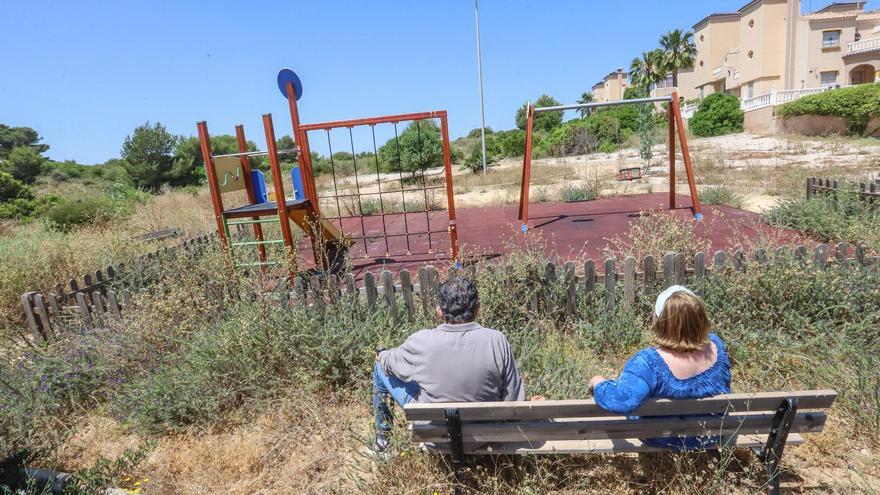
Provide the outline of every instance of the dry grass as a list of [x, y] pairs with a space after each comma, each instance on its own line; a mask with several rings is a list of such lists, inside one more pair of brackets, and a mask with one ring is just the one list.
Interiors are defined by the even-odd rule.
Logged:
[[[256, 416], [249, 424], [227, 428], [219, 427], [213, 431], [194, 431], [185, 434], [163, 437], [140, 468], [137, 478], [148, 478], [143, 490], [151, 494], [201, 494], [205, 493], [252, 494], [258, 491], [265, 494], [349, 492], [371, 477], [365, 447], [369, 429], [369, 410], [364, 401], [303, 396], [300, 391], [291, 390], [288, 397], [271, 405], [268, 412]], [[115, 459], [125, 451], [145, 442], [148, 438], [125, 431], [115, 420], [100, 416], [82, 417], [74, 427], [72, 435], [58, 452], [55, 461], [71, 471], [93, 465], [99, 457]]]
[[[324, 400], [290, 391], [290, 396], [273, 404], [269, 412], [257, 416], [248, 424], [206, 432], [195, 432], [162, 438], [138, 471], [138, 479], [148, 478], [143, 490], [152, 494], [189, 494], [212, 493], [244, 494], [325, 493], [449, 493], [451, 489], [448, 465], [442, 457], [423, 454], [401, 434], [395, 438], [399, 451], [392, 461], [386, 463], [369, 457], [366, 449], [370, 420], [366, 401], [328, 398]], [[471, 466], [470, 481], [493, 493], [576, 493], [597, 494], [680, 493], [697, 494], [720, 493], [744, 494], [764, 491], [763, 465], [747, 450], [721, 454], [686, 454], [549, 456], [529, 459], [514, 456], [481, 458]], [[850, 443], [848, 426], [833, 407], [824, 433], [806, 435], [806, 444], [786, 449], [783, 466], [782, 486], [797, 493], [876, 493], [880, 486], [880, 466], [869, 446]], [[115, 458], [147, 439], [125, 431], [113, 420], [98, 416], [81, 417], [66, 444], [57, 452], [57, 461], [71, 470], [92, 465], [99, 457]]]

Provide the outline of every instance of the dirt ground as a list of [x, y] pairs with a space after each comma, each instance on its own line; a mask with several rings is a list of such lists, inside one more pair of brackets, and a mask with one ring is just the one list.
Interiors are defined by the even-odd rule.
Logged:
[[[743, 197], [743, 209], [758, 212], [773, 206], [780, 198], [799, 196], [804, 189], [794, 179], [834, 172], [839, 175], [858, 176], [880, 169], [880, 140], [873, 139], [807, 138], [796, 136], [762, 136], [741, 133], [711, 138], [692, 139], [689, 144], [698, 190], [724, 185]], [[668, 191], [667, 148], [664, 143], [654, 147], [650, 168], [643, 178], [632, 181], [618, 181], [618, 169], [645, 166], [636, 149], [630, 148], [613, 153], [533, 159], [531, 197], [533, 202], [557, 200], [561, 189], [575, 185], [586, 186], [606, 196]], [[488, 176], [476, 175], [458, 168], [453, 171], [456, 207], [518, 203], [522, 168], [522, 158], [503, 160], [493, 165]], [[416, 200], [422, 195], [421, 191], [401, 193], [397, 174], [380, 174], [383, 198], [391, 197], [391, 201]], [[377, 176], [366, 174], [357, 177], [361, 193], [378, 193]], [[677, 190], [687, 191], [683, 159], [679, 148], [677, 158]], [[339, 180], [340, 193], [354, 191], [354, 176]], [[428, 170], [429, 182], [442, 183], [442, 168]], [[438, 189], [433, 200], [442, 202], [444, 193]], [[323, 191], [331, 194], [332, 183], [325, 183]]]

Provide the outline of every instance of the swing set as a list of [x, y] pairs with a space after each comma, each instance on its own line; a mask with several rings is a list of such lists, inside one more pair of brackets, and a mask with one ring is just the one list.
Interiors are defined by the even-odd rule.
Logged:
[[[528, 232], [530, 186], [534, 122], [536, 114], [548, 112], [609, 107], [633, 104], [646, 104], [667, 103], [669, 164], [669, 209], [676, 209], [676, 179], [675, 175], [676, 159], [676, 150], [675, 139], [677, 131], [692, 201], [692, 212], [696, 220], [702, 219], [701, 207], [696, 187], [683, 120], [681, 114], [678, 93], [674, 91], [668, 96], [643, 98], [574, 104], [536, 108], [531, 102], [527, 106], [527, 114], [526, 135], [518, 217], [522, 232]], [[641, 177], [641, 172], [636, 173], [634, 168], [620, 168], [618, 172], [620, 180], [631, 180]]]
[[[291, 69], [282, 69], [277, 78], [278, 86], [289, 107], [294, 145], [292, 149], [278, 150], [272, 115], [264, 114], [262, 118], [267, 150], [249, 151], [242, 124], [235, 127], [238, 152], [214, 156], [207, 124], [203, 121], [197, 124], [199, 138], [219, 236], [227, 253], [233, 261], [231, 267], [259, 267], [263, 272], [271, 265], [287, 265], [291, 280], [296, 276], [292, 259], [297, 248], [290, 222], [302, 230], [310, 240], [316, 269], [333, 274], [343, 268], [346, 258], [354, 257], [381, 262], [392, 256], [408, 256], [416, 254], [449, 255], [454, 259], [458, 252], [447, 115], [446, 110], [309, 124], [300, 123], [297, 101], [302, 97], [302, 83]], [[404, 162], [397, 126], [403, 123], [414, 126], [419, 139], [416, 146], [419, 158], [423, 158], [422, 126], [439, 129], [442, 146], [440, 156], [415, 161], [420, 170], [406, 170], [412, 175], [407, 182], [403, 177]], [[325, 131], [330, 149], [330, 178], [332, 186], [318, 191], [309, 139], [309, 132]], [[354, 177], [340, 177], [334, 160], [330, 132], [337, 129], [347, 130], [354, 167]], [[370, 152], [356, 153], [353, 129], [366, 128], [372, 133], [372, 154], [375, 170], [375, 182], [366, 187], [363, 182], [373, 171], [359, 170], [357, 161], [369, 158]], [[392, 158], [396, 147], [396, 163], [380, 163], [380, 152], [376, 145], [376, 127], [385, 124], [393, 127], [395, 140], [389, 142]], [[272, 189], [267, 195], [267, 178], [261, 171], [252, 169], [251, 158], [267, 155]], [[282, 157], [289, 157], [294, 163], [290, 173], [293, 197], [288, 197], [285, 192], [281, 162]], [[246, 191], [246, 205], [230, 208], [224, 205], [223, 194]], [[252, 226], [253, 240], [232, 239], [230, 226]], [[231, 251], [256, 247], [257, 261], [239, 262]], [[287, 259], [282, 262], [267, 259], [267, 245], [282, 245]], [[279, 223], [282, 239], [265, 239], [263, 225]], [[430, 200], [437, 190], [445, 192], [447, 216], [441, 215], [442, 203]], [[379, 212], [365, 212], [364, 204], [378, 197]], [[442, 175], [435, 174], [428, 183], [429, 168], [442, 167]], [[387, 199], [389, 195], [402, 198], [393, 210]], [[348, 201], [357, 205], [347, 214], [340, 205]], [[407, 200], [420, 193], [424, 197], [422, 202]], [[335, 204], [336, 208], [324, 212], [321, 207]], [[380, 165], [387, 170], [380, 174]]]

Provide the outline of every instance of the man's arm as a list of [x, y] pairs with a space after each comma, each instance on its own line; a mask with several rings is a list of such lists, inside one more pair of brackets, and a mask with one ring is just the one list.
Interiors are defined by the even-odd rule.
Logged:
[[525, 391], [522, 380], [518, 372], [512, 350], [505, 336], [503, 340], [504, 352], [502, 353], [503, 359], [502, 368], [502, 376], [503, 382], [501, 394], [501, 401], [521, 401], [525, 400]]
[[393, 376], [405, 382], [413, 381], [422, 357], [424, 353], [418, 337], [418, 332], [412, 335], [400, 346], [396, 348], [382, 351], [378, 353], [377, 360], [384, 372]]

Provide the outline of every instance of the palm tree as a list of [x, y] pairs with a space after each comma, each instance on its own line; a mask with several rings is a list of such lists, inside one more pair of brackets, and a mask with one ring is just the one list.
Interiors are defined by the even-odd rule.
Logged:
[[678, 74], [681, 69], [688, 69], [693, 67], [697, 52], [696, 48], [693, 41], [693, 32], [689, 31], [685, 32], [680, 29], [675, 29], [662, 36], [660, 40], [661, 49], [663, 54], [663, 62], [664, 72], [671, 72], [673, 77], [672, 83], [676, 88], [678, 85]]
[[[593, 93], [589, 91], [583, 93], [581, 97], [578, 101], [579, 104], [584, 104], [591, 103], [595, 101], [595, 97]], [[590, 112], [590, 108], [582, 108], [578, 110], [578, 111], [582, 117], [588, 116]]]
[[661, 81], [665, 78], [665, 72], [661, 50], [658, 49], [643, 53], [641, 57], [634, 58], [630, 67], [630, 75], [633, 85], [642, 87], [647, 89], [653, 83]]

